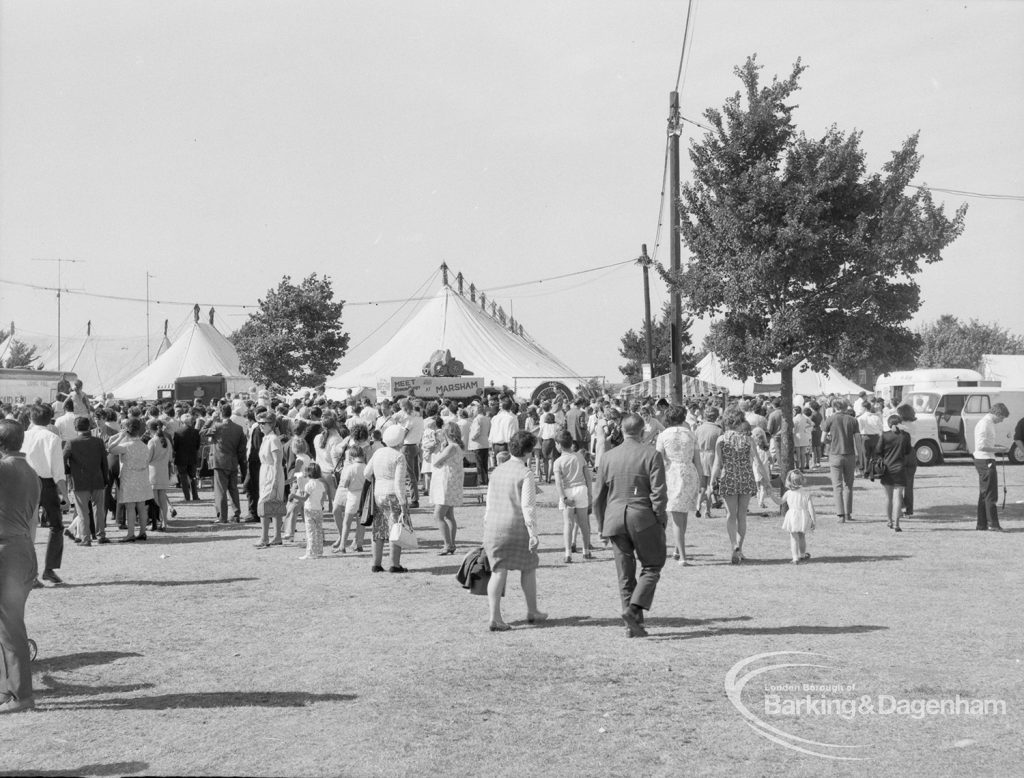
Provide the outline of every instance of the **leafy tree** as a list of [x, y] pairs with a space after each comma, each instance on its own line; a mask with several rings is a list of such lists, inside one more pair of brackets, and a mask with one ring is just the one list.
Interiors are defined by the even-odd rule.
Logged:
[[916, 134], [907, 139], [878, 174], [867, 174], [860, 132], [844, 133], [832, 126], [817, 140], [795, 130], [791, 100], [804, 67], [798, 60], [789, 76], [762, 87], [755, 56], [735, 71], [745, 88], [725, 101], [724, 107], [704, 112], [712, 129], [690, 147], [694, 181], [683, 187], [679, 204], [682, 236], [693, 257], [679, 274], [662, 271], [669, 283], [678, 286], [693, 314], [722, 317], [715, 338], [716, 349], [728, 369], [743, 379], [777, 370], [782, 374], [783, 421], [783, 467], [792, 468], [792, 370], [805, 357], [814, 369], [824, 369], [842, 350], [899, 355], [914, 338], [904, 325], [920, 306], [920, 288], [913, 278], [923, 263], [939, 262], [942, 250], [962, 232], [965, 205], [949, 220], [926, 188], [905, 193], [920, 167]]
[[336, 368], [348, 347], [349, 335], [341, 330], [344, 301], [335, 302], [330, 277], [312, 274], [296, 286], [288, 275], [259, 302], [259, 309], [230, 337], [239, 354], [242, 372], [261, 384], [292, 390], [302, 386], [319, 386]]
[[[11, 339], [7, 352], [8, 355], [6, 360], [0, 361], [0, 367], [9, 368], [31, 368], [37, 357], [37, 350], [36, 346], [30, 346], [16, 338]], [[8, 337], [11, 333], [0, 327], [0, 342], [6, 341]]]
[[1024, 337], [1013, 334], [995, 323], [985, 324], [973, 319], [963, 323], [955, 315], [945, 314], [934, 322], [924, 325], [919, 329], [920, 347], [917, 357], [917, 368], [951, 368], [980, 369], [983, 354], [1024, 354]]
[[[671, 301], [666, 301], [663, 307], [661, 318], [652, 318], [652, 348], [653, 354], [652, 377], [662, 375], [671, 371]], [[622, 336], [619, 355], [629, 361], [618, 368], [627, 383], [632, 384], [642, 380], [642, 364], [647, 361], [645, 327], [642, 323], [639, 331], [630, 329]], [[693, 321], [692, 317], [683, 315], [680, 332], [681, 360], [681, 369], [684, 374], [692, 374], [697, 362], [692, 347], [692, 337], [690, 331]]]

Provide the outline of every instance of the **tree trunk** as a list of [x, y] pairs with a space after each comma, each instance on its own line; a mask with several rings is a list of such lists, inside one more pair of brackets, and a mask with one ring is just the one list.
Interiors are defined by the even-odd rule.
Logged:
[[785, 478], [787, 473], [794, 468], [793, 408], [793, 365], [781, 367], [780, 373], [781, 377], [782, 423], [779, 470], [780, 474], [780, 496], [785, 489]]

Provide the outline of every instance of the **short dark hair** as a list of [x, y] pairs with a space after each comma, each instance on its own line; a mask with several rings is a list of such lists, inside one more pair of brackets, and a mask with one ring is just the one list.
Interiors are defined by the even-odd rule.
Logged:
[[10, 452], [15, 452], [20, 451], [24, 441], [24, 436], [25, 430], [19, 422], [11, 419], [0, 419], [0, 448]]
[[568, 430], [564, 430], [557, 436], [556, 441], [562, 448], [567, 450], [571, 448], [573, 443], [573, 439], [571, 434]]
[[672, 405], [665, 413], [665, 420], [668, 426], [673, 426], [678, 425], [684, 422], [686, 418], [686, 411], [682, 406]]
[[82, 416], [75, 419], [75, 429], [79, 432], [83, 432], [89, 430], [91, 426], [90, 420], [86, 417]]
[[32, 406], [30, 413], [31, 422], [39, 426], [45, 426], [49, 425], [53, 417], [53, 412], [50, 406], [41, 404], [37, 404]]
[[221, 417], [227, 419], [232, 415], [232, 410], [230, 405], [224, 404], [220, 407]]
[[992, 405], [989, 412], [994, 415], [998, 415], [1005, 419], [1009, 417], [1009, 411], [1006, 405], [1000, 401]]
[[509, 442], [509, 452], [512, 456], [521, 457], [532, 451], [536, 442], [536, 438], [532, 433], [525, 431], [519, 431], [514, 434]]

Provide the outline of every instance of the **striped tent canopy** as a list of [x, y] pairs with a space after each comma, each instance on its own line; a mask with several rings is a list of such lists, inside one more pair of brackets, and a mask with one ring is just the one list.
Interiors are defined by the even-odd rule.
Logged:
[[[669, 373], [635, 384], [627, 386], [620, 390], [618, 396], [623, 399], [629, 399], [649, 397], [672, 399], [672, 375]], [[682, 396], [689, 397], [716, 395], [726, 390], [722, 387], [700, 379], [684, 375], [683, 377]]]

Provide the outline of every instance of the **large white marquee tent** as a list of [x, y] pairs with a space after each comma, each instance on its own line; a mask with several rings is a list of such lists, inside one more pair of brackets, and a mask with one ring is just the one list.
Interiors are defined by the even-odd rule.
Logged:
[[414, 316], [383, 346], [358, 364], [342, 363], [335, 375], [326, 381], [326, 394], [331, 397], [345, 397], [346, 391], [376, 386], [379, 380], [394, 377], [409, 377], [421, 375], [424, 364], [435, 351], [447, 349], [475, 375], [484, 379], [485, 385], [506, 386], [514, 389], [517, 395], [527, 397], [544, 381], [560, 381], [574, 391], [583, 379], [570, 367], [526, 335], [514, 332], [476, 303], [445, 284], [435, 296], [423, 303]]

